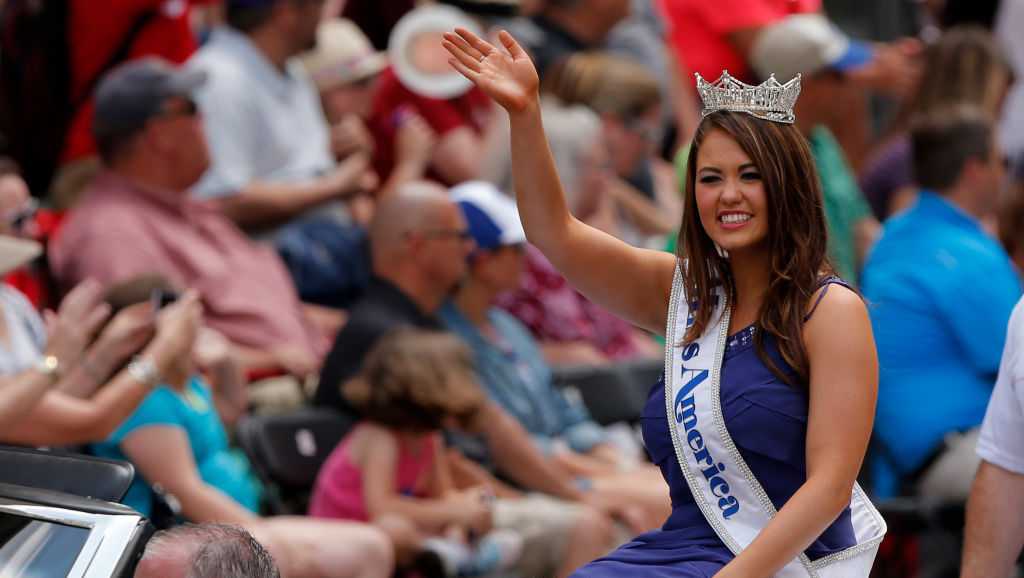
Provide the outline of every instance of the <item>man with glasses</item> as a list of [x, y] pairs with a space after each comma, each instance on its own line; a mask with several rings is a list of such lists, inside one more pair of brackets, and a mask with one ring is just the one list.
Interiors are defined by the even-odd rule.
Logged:
[[204, 130], [191, 95], [207, 80], [202, 72], [178, 69], [158, 58], [149, 58], [122, 65], [107, 76], [97, 89], [94, 132], [105, 170], [91, 185], [51, 246], [50, 262], [58, 279], [67, 287], [91, 277], [107, 285], [152, 272], [163, 275], [176, 287], [198, 289], [203, 297], [207, 322], [233, 343], [244, 365], [250, 369], [281, 368], [300, 378], [314, 370], [329, 344], [326, 335], [300, 301], [285, 267], [277, 255], [253, 242], [218, 211], [189, 197], [188, 191], [210, 165]]
[[461, 212], [448, 198], [444, 188], [424, 182], [412, 182], [403, 186], [379, 205], [369, 231], [374, 276], [363, 298], [353, 306], [347, 323], [339, 334], [324, 364], [315, 400], [317, 404], [352, 411], [341, 395], [340, 386], [357, 372], [365, 356], [380, 337], [397, 327], [410, 326], [430, 330], [443, 329], [434, 315], [444, 301], [456, 288], [466, 272], [466, 259], [474, 247]]

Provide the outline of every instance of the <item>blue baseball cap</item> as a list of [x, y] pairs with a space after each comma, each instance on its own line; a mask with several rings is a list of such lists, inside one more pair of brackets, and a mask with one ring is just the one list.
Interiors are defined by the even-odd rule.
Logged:
[[471, 181], [453, 187], [450, 192], [451, 198], [462, 211], [469, 229], [478, 249], [485, 250], [493, 250], [506, 246], [523, 245], [527, 239], [514, 201], [490, 183], [479, 181]]

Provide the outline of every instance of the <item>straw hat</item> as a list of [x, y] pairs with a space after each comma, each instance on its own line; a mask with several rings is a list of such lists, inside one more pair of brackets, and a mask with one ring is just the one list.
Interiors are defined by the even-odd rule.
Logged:
[[360, 81], [378, 74], [388, 65], [387, 56], [383, 53], [375, 51], [367, 37], [356, 24], [346, 19], [329, 19], [320, 24], [317, 33], [317, 48], [302, 57], [302, 61], [307, 71], [320, 89], [327, 89]]

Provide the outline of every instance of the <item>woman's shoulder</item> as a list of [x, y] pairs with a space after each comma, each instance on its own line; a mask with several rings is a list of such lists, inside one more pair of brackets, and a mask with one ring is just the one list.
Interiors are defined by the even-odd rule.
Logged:
[[870, 323], [866, 305], [861, 295], [852, 286], [837, 278], [822, 284], [814, 293], [805, 316], [804, 331], [805, 340], [814, 339], [826, 332], [830, 334], [841, 334], [845, 337], [852, 337], [859, 332], [870, 333]]
[[857, 307], [864, 308], [863, 297], [852, 285], [837, 275], [827, 275], [820, 279], [817, 287], [808, 303], [804, 318], [805, 323], [810, 321], [821, 308], [827, 304], [827, 308], [840, 307]]

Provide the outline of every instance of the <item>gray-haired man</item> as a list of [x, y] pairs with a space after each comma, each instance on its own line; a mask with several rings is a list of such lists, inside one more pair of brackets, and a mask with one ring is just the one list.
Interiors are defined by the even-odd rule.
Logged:
[[216, 524], [193, 525], [189, 524], [157, 533], [148, 543], [144, 554], [136, 569], [135, 578], [280, 578], [280, 574], [269, 552], [246, 531], [236, 526]]

